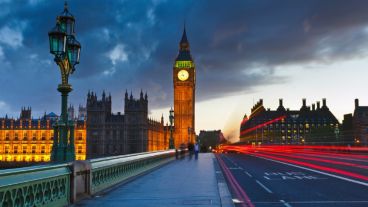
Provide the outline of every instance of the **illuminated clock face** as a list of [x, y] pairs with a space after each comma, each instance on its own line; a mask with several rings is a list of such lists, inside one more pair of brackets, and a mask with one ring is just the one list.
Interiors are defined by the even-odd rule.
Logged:
[[184, 81], [188, 79], [189, 78], [189, 74], [188, 71], [184, 70], [180, 70], [178, 73], [178, 78], [179, 80]]

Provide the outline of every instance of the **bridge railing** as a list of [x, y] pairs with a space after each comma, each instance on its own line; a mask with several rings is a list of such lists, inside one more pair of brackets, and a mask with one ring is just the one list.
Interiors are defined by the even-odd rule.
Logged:
[[125, 182], [139, 175], [163, 164], [175, 158], [175, 150], [168, 150], [166, 151], [161, 151], [117, 156], [87, 160], [63, 164], [52, 164], [21, 168], [5, 170], [0, 170], [0, 206], [65, 206], [71, 203], [74, 203], [79, 200], [110, 188], [115, 185]]
[[5, 170], [0, 170], [0, 206], [8, 207], [15, 206], [64, 206], [70, 204], [70, 179], [71, 171], [67, 164], [61, 164], [59, 165], [51, 165], [28, 167]]
[[98, 160], [91, 160], [91, 178], [90, 193], [93, 194], [129, 179], [144, 172], [160, 165], [167, 162], [167, 158], [174, 157], [174, 153], [173, 149], [172, 151], [162, 151], [151, 153], [144, 153], [134, 156], [118, 157], [114, 159]]

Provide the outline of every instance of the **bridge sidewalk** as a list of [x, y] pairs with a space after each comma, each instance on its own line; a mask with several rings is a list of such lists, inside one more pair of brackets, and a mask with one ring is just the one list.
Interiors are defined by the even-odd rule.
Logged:
[[221, 179], [217, 179], [217, 174], [221, 174], [216, 163], [214, 154], [199, 154], [199, 160], [187, 158], [174, 161], [150, 173], [138, 178], [131, 182], [120, 186], [104, 194], [79, 202], [75, 206], [107, 207], [114, 206], [130, 206], [134, 207], [141, 206], [187, 206], [233, 206], [230, 204], [231, 198], [225, 183], [221, 183]]

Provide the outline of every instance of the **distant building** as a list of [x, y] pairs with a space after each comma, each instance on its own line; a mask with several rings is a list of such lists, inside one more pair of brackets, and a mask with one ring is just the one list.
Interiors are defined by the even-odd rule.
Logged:
[[336, 143], [340, 141], [339, 134], [339, 122], [326, 105], [326, 99], [323, 99], [321, 108], [320, 102], [317, 102], [317, 109], [315, 104], [312, 104], [312, 108], [306, 105], [306, 99], [303, 98], [301, 110], [290, 110], [284, 108], [282, 99], [279, 100], [279, 107], [275, 110], [265, 109], [263, 105], [263, 101], [261, 98], [258, 103], [253, 106], [249, 118], [245, 114], [241, 123], [240, 132], [240, 136], [241, 142], [256, 144], [300, 144], [307, 143], [311, 144], [326, 143]]
[[111, 110], [111, 95], [107, 96], [104, 91], [101, 99], [98, 99], [96, 94], [89, 92], [87, 96], [87, 157], [92, 158], [115, 155], [134, 153], [168, 149], [168, 127], [164, 125], [162, 117], [160, 122], [152, 120], [148, 118], [148, 97], [141, 92], [139, 99], [134, 99], [132, 93], [129, 97], [126, 91], [124, 101], [125, 105], [124, 110], [125, 114], [118, 113], [114, 115]]
[[215, 130], [209, 131], [201, 130], [198, 136], [198, 140], [200, 144], [201, 148], [201, 151], [206, 151], [204, 152], [210, 151], [215, 148], [221, 143], [224, 141], [224, 137], [222, 132], [220, 131], [222, 130]]
[[353, 116], [350, 112], [350, 114], [345, 114], [342, 123], [341, 130], [341, 134], [342, 140], [344, 144], [354, 144], [355, 139], [353, 127]]
[[[54, 113], [45, 114], [42, 118], [37, 119], [33, 119], [31, 115], [31, 108], [22, 108], [20, 115], [17, 119], [5, 117], [0, 119], [0, 161], [13, 162], [45, 162], [50, 161], [50, 157], [53, 141], [54, 132], [53, 125], [59, 117]], [[83, 119], [75, 122], [75, 132], [74, 136], [75, 138], [76, 160], [84, 160], [86, 157], [86, 123]]]
[[68, 108], [67, 112], [68, 114], [68, 119], [70, 120], [74, 120], [75, 118], [74, 110], [74, 106], [72, 105], [71, 104]]
[[343, 131], [344, 137], [349, 143], [359, 145], [363, 145], [367, 146], [368, 144], [368, 106], [359, 106], [359, 100], [355, 98], [355, 107], [353, 115], [352, 114], [348, 114], [344, 115], [343, 127]]
[[78, 112], [78, 118], [76, 119], [81, 120], [86, 120], [87, 116], [87, 111], [86, 107], [84, 107], [81, 105], [79, 105]]

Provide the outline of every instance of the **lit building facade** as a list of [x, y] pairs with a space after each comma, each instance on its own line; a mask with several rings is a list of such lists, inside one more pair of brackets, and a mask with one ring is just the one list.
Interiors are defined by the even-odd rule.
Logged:
[[[49, 162], [53, 143], [54, 130], [52, 125], [57, 121], [57, 117], [53, 112], [38, 119], [32, 119], [31, 114], [31, 108], [23, 108], [18, 119], [8, 118], [7, 116], [4, 118], [0, 118], [0, 161], [13, 162]], [[79, 120], [75, 122], [75, 138], [76, 160], [84, 160], [86, 157], [86, 120]]]
[[342, 131], [344, 139], [347, 144], [353, 145], [357, 145], [368, 146], [368, 106], [360, 106], [359, 104], [359, 100], [355, 98], [355, 106], [354, 113], [352, 114], [348, 114], [344, 115], [344, 118], [342, 127]]
[[111, 95], [107, 96], [104, 91], [100, 100], [97, 96], [95, 92], [89, 92], [87, 96], [87, 158], [93, 158], [150, 151], [163, 150], [168, 149], [169, 127], [164, 125], [163, 116], [159, 122], [148, 118], [148, 97], [146, 93], [144, 96], [142, 91], [139, 98], [135, 99], [132, 94], [125, 93], [124, 104], [124, 114], [119, 112], [114, 114], [111, 110], [111, 106], [112, 102]]
[[326, 105], [326, 99], [323, 99], [321, 107], [319, 102], [317, 102], [317, 108], [314, 103], [311, 108], [306, 105], [306, 99], [303, 98], [301, 110], [290, 110], [284, 108], [282, 99], [279, 100], [279, 107], [275, 110], [265, 109], [263, 105], [263, 101], [261, 98], [258, 103], [255, 104], [251, 110], [251, 113], [249, 117], [245, 115], [241, 123], [240, 132], [240, 141], [250, 144], [313, 144], [324, 143], [335, 144], [340, 143], [340, 139], [339, 130], [340, 126], [338, 121]]
[[196, 74], [195, 66], [192, 58], [190, 53], [190, 49], [186, 34], [185, 28], [179, 46], [179, 52], [175, 61], [173, 69], [174, 100], [174, 111], [175, 115], [174, 124], [175, 127], [174, 140], [175, 147], [178, 148], [182, 144], [186, 144], [190, 142], [194, 143], [195, 135], [195, 96]]

